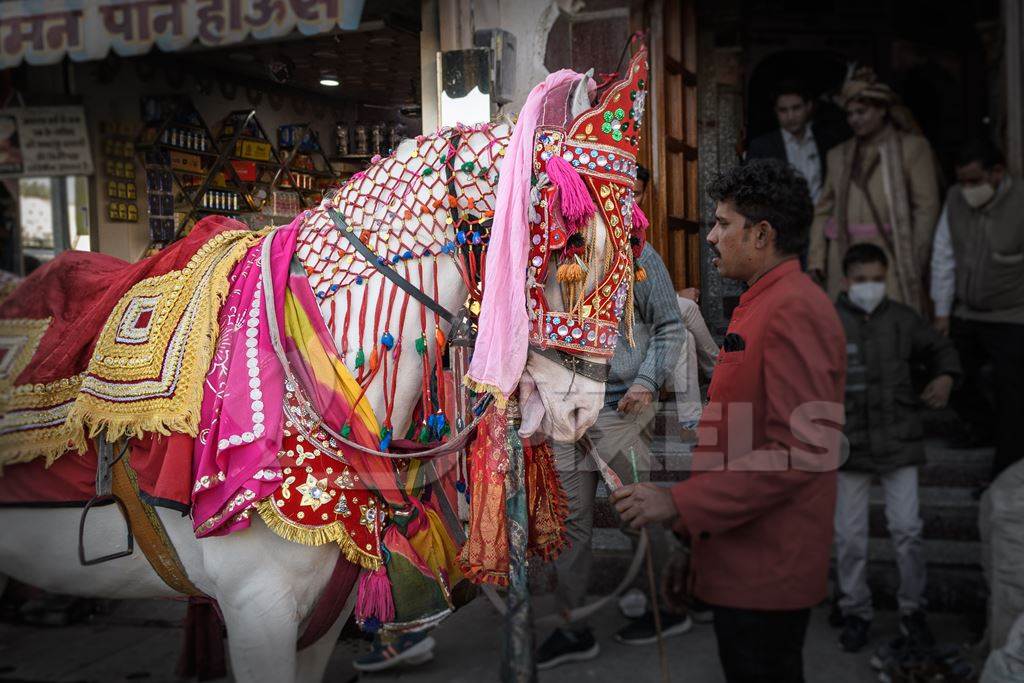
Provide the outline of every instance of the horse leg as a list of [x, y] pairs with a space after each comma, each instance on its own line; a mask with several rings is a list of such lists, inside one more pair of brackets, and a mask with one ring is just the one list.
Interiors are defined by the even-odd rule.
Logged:
[[319, 683], [323, 680], [330, 657], [337, 643], [340, 632], [354, 609], [356, 593], [356, 588], [354, 587], [339, 617], [329, 630], [316, 642], [297, 653], [296, 683]]
[[296, 646], [300, 624], [309, 614], [327, 582], [339, 553], [337, 546], [310, 547], [287, 541], [271, 532], [260, 520], [254, 520], [250, 528], [224, 536], [200, 540], [204, 564], [215, 586], [214, 592], [227, 625], [230, 660], [235, 680], [241, 683], [293, 683], [297, 670]]

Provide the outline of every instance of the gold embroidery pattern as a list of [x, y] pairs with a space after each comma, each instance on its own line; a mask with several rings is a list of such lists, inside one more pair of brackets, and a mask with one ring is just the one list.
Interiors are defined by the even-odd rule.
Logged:
[[[146, 432], [196, 434], [203, 392], [203, 380], [215, 350], [219, 330], [218, 313], [230, 287], [229, 276], [235, 265], [267, 232], [232, 231], [218, 234], [201, 247], [183, 269], [141, 281], [128, 291], [106, 321], [87, 369], [80, 394], [68, 416], [68, 425], [88, 430], [90, 438], [105, 429], [110, 439], [142, 436]], [[149, 317], [144, 324], [139, 324], [142, 313]]]
[[48, 465], [71, 446], [85, 446], [84, 438], [75, 434], [65, 425], [65, 420], [81, 385], [82, 375], [66, 378], [43, 384], [14, 385], [15, 380], [29, 364], [52, 319], [0, 319], [0, 417], [0, 467], [28, 461], [38, 457], [46, 457]]

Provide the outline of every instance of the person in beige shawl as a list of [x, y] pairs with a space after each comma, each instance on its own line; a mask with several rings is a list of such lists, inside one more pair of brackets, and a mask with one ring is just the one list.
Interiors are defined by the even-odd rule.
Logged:
[[865, 242], [876, 244], [885, 251], [891, 265], [888, 272], [887, 291], [890, 297], [923, 313], [926, 299], [923, 280], [930, 253], [933, 234], [940, 209], [940, 201], [934, 156], [927, 140], [918, 133], [912, 118], [890, 87], [877, 81], [871, 70], [860, 70], [845, 82], [839, 96], [855, 136], [830, 150], [827, 157], [826, 183], [818, 203], [810, 237], [807, 268], [823, 285], [832, 299], [839, 295], [842, 257], [850, 245]]

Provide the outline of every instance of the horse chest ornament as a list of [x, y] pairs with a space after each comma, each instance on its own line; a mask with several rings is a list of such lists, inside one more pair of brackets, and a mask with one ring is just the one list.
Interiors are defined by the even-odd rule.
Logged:
[[[531, 322], [530, 343], [538, 349], [558, 349], [575, 355], [611, 357], [618, 341], [620, 320], [626, 315], [626, 335], [631, 335], [633, 278], [643, 279], [643, 272], [633, 264], [642, 249], [647, 224], [635, 204], [633, 193], [648, 74], [646, 51], [641, 49], [630, 63], [626, 78], [608, 88], [595, 106], [573, 119], [568, 126], [540, 126], [535, 133], [533, 161], [534, 192], [530, 218], [530, 244], [528, 274], [528, 304]], [[558, 251], [557, 279], [562, 285], [562, 307], [549, 301], [544, 289], [551, 270]], [[597, 223], [591, 219], [597, 213], [602, 219], [606, 242], [604, 261], [594, 258]]]

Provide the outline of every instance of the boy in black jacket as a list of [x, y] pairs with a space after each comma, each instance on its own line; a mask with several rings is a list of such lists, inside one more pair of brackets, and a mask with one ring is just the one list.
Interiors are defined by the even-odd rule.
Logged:
[[[835, 524], [837, 572], [844, 626], [839, 643], [852, 653], [866, 645], [872, 613], [871, 595], [867, 583], [869, 493], [872, 480], [877, 476], [884, 492], [886, 520], [895, 548], [900, 578], [899, 603], [902, 633], [920, 646], [930, 647], [934, 642], [922, 609], [926, 577], [918, 499], [918, 468], [925, 463], [922, 425], [917, 411], [921, 403], [935, 410], [946, 406], [954, 380], [962, 371], [953, 343], [933, 330], [912, 308], [885, 298], [885, 286], [888, 263], [884, 251], [874, 244], [864, 243], [852, 246], [843, 258], [844, 291], [835, 303], [847, 337], [846, 435], [850, 446], [849, 457], [839, 472]], [[919, 397], [912, 388], [911, 367], [914, 362], [925, 362], [932, 379]]]

